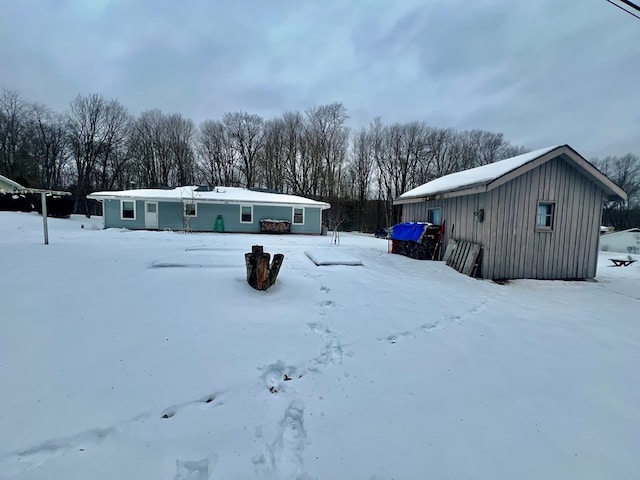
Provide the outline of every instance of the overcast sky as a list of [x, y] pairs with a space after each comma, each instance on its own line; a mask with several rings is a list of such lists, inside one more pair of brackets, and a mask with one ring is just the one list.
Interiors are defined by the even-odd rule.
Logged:
[[181, 113], [199, 122], [208, 118], [220, 118], [224, 112], [241, 110], [271, 118], [287, 111], [338, 101], [348, 107], [351, 127], [366, 125], [379, 115], [385, 123], [424, 120], [433, 126], [484, 129], [503, 132], [508, 140], [534, 149], [567, 142], [587, 157], [640, 152], [640, 22], [603, 0], [535, 0], [530, 2], [501, 0], [145, 0], [5, 0], [0, 7], [0, 85], [20, 92], [24, 97], [63, 112], [76, 94], [100, 93], [109, 98], [117, 97], [133, 114], [152, 108]]

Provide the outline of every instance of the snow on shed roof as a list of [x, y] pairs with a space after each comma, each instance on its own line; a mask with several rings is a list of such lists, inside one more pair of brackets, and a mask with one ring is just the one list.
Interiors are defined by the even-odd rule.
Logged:
[[449, 191], [457, 190], [466, 187], [487, 183], [498, 178], [507, 173], [534, 160], [547, 153], [559, 147], [560, 146], [553, 146], [520, 155], [478, 167], [454, 173], [438, 178], [402, 194], [399, 198], [408, 198], [421, 197]]
[[119, 191], [105, 191], [92, 193], [86, 197], [97, 200], [112, 199], [121, 199], [126, 198], [165, 201], [192, 201], [218, 203], [240, 203], [263, 204], [298, 205], [318, 207], [324, 209], [330, 208], [330, 204], [295, 195], [265, 192], [236, 187], [216, 187], [209, 189], [196, 186], [185, 186], [172, 189], [139, 189]]
[[410, 203], [422, 198], [435, 195], [446, 194], [453, 196], [488, 191], [537, 166], [561, 155], [578, 170], [602, 188], [610, 201], [627, 201], [626, 193], [593, 165], [568, 145], [559, 145], [538, 150], [482, 166], [444, 176], [427, 183], [404, 193], [394, 201], [394, 204]]

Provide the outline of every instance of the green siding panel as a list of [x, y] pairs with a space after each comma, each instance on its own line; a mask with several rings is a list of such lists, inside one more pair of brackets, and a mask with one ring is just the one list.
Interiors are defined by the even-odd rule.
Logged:
[[135, 200], [136, 206], [135, 219], [121, 219], [121, 204], [120, 200], [105, 200], [103, 206], [104, 224], [105, 228], [117, 228], [140, 229], [144, 229], [144, 200]]
[[[292, 222], [291, 229], [292, 233], [303, 234], [316, 234], [320, 233], [321, 229], [321, 211], [319, 208], [315, 208], [307, 207], [304, 214], [304, 225], [294, 225]], [[290, 209], [290, 216], [294, 215], [293, 214], [293, 209]]]
[[[242, 207], [238, 204], [197, 203], [197, 209], [196, 216], [185, 218], [183, 214], [184, 208], [182, 202], [166, 202], [158, 201], [158, 230], [183, 230], [188, 227], [189, 231], [206, 232], [213, 232], [217, 216], [221, 215], [224, 221], [224, 232], [247, 233], [260, 233], [260, 220], [265, 219], [286, 220], [292, 223], [291, 228], [292, 233], [303, 234], [321, 234], [321, 208], [305, 207], [304, 225], [293, 225], [293, 208], [289, 206], [254, 205], [252, 223], [242, 223], [240, 212]], [[116, 228], [145, 229], [144, 208], [145, 200], [136, 200], [136, 220], [121, 219], [120, 208], [120, 200], [104, 200], [104, 218], [105, 228]]]

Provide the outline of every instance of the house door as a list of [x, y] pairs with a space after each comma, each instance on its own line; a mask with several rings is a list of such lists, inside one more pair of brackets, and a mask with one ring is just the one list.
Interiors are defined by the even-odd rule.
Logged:
[[145, 229], [158, 229], [158, 202], [145, 202]]

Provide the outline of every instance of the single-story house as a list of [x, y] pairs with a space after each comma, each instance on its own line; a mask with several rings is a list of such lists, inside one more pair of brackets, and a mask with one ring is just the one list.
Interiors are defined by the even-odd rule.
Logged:
[[160, 230], [184, 230], [202, 232], [220, 231], [242, 233], [257, 233], [265, 230], [261, 227], [265, 222], [285, 224], [291, 233], [308, 234], [322, 234], [322, 211], [329, 208], [330, 204], [298, 196], [243, 188], [230, 187], [186, 186], [169, 189], [137, 189], [121, 191], [107, 191], [90, 193], [86, 198], [99, 200], [102, 204], [104, 228], [118, 228]]
[[402, 221], [425, 221], [445, 225], [443, 244], [447, 245], [449, 239], [462, 240], [480, 245], [482, 250], [477, 276], [489, 279], [589, 279], [595, 277], [603, 206], [604, 201], [625, 201], [626, 193], [569, 145], [560, 145], [539, 150], [475, 168], [444, 176], [402, 194], [394, 203], [402, 206]]
[[24, 190], [24, 187], [18, 183], [0, 174], [0, 193], [8, 193], [16, 191]]
[[640, 228], [632, 228], [630, 229], [608, 233], [604, 233], [600, 238], [600, 249], [603, 251], [607, 251], [631, 254], [636, 254], [640, 253]]

